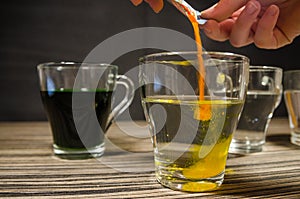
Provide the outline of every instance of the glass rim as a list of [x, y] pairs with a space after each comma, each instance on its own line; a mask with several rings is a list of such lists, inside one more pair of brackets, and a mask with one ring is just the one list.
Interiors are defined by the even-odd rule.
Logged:
[[286, 74], [299, 73], [300, 73], [300, 70], [298, 69], [294, 70], [289, 70], [283, 72]]
[[109, 68], [118, 69], [118, 66], [112, 64], [104, 63], [96, 63], [80, 62], [64, 61], [62, 62], [47, 62], [38, 64], [37, 69], [60, 69], [76, 69], [83, 68], [81, 69], [90, 68], [95, 68], [93, 69], [102, 68]]
[[273, 66], [261, 65], [250, 65], [249, 68], [250, 73], [252, 71], [257, 71], [261, 70], [268, 71], [266, 70], [273, 71], [278, 71], [282, 72], [283, 70], [283, 69], [277, 66]]
[[[162, 52], [149, 54], [139, 58], [138, 61], [141, 62], [145, 62], [146, 60], [147, 59], [153, 57], [171, 56], [176, 55], [189, 55], [196, 54], [199, 52], [195, 51], [176, 51], [172, 52]], [[241, 61], [245, 61], [249, 63], [250, 61], [250, 60], [247, 56], [235, 53], [230, 52], [212, 51], [205, 51], [201, 54], [204, 55], [219, 55], [228, 56], [232, 56], [236, 57], [241, 58]], [[236, 59], [235, 61], [237, 61]]]

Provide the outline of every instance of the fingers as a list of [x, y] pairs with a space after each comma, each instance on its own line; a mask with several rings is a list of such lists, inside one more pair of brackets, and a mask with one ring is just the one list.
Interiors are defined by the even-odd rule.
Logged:
[[277, 32], [278, 31], [274, 32], [275, 28], [279, 15], [279, 9], [276, 5], [272, 5], [267, 8], [267, 9], [261, 18], [258, 22], [256, 29], [254, 40], [254, 42], [257, 47], [270, 49], [277, 48], [278, 48], [278, 42], [275, 36]]
[[[157, 13], [161, 11], [163, 7], [163, 0], [145, 0], [145, 2], [147, 2], [153, 10], [153, 11]], [[142, 3], [144, 1], [142, 0], [129, 0], [136, 6]]]
[[235, 47], [241, 47], [249, 44], [253, 42], [253, 37], [254, 35], [251, 29], [251, 28], [256, 21], [261, 8], [260, 3], [254, 0], [250, 0], [246, 5], [245, 8], [240, 14], [236, 20], [235, 23], [232, 28], [229, 40], [231, 44]]
[[281, 29], [285, 24], [278, 24], [279, 12], [280, 11], [278, 6], [270, 3], [266, 10], [261, 8], [261, 4], [256, 0], [220, 0], [218, 4], [202, 12], [201, 15], [204, 18], [209, 19], [205, 25], [201, 26], [204, 30], [205, 34], [210, 38], [217, 41], [224, 41], [228, 39], [234, 47], [240, 47], [245, 46], [253, 42], [257, 47], [265, 49], [276, 49], [292, 42], [285, 29]]
[[210, 19], [214, 19], [217, 21], [221, 21], [229, 17], [237, 10], [246, 4], [249, 0], [220, 0], [219, 2], [212, 7], [200, 13], [203, 18]]
[[143, 0], [131, 0], [132, 3], [136, 6], [140, 4], [140, 2], [141, 4]]
[[163, 0], [145, 0], [145, 2], [146, 2], [150, 5], [154, 12], [158, 13], [159, 12], [162, 10], [164, 3], [163, 5]]
[[201, 27], [203, 28], [206, 35], [210, 38], [217, 41], [224, 41], [229, 39], [230, 34], [232, 27], [234, 24], [234, 20], [232, 19], [227, 19], [220, 23], [214, 20], [209, 20]]

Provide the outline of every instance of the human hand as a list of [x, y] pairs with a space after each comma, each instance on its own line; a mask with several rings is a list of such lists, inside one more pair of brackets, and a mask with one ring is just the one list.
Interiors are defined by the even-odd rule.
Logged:
[[229, 40], [232, 45], [236, 47], [241, 47], [253, 43], [259, 48], [274, 49], [284, 46], [292, 42], [294, 38], [300, 35], [300, 0], [221, 0], [216, 5], [202, 12], [201, 17], [209, 19], [203, 27], [205, 34], [210, 38], [219, 41]]
[[[163, 0], [144, 0], [146, 2], [147, 2], [154, 11], [155, 12], [157, 13], [161, 11], [163, 7]], [[136, 6], [142, 3], [143, 1], [143, 0], [131, 0], [132, 3]]]

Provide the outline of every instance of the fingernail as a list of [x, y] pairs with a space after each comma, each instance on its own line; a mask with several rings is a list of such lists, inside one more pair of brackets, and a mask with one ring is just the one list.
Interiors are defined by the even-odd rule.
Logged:
[[277, 10], [278, 10], [275, 6], [271, 6], [268, 10], [268, 13], [267, 14], [271, 16], [273, 16], [277, 15]]
[[257, 4], [256, 6], [254, 2], [249, 2], [246, 7], [246, 12], [250, 15], [254, 14], [257, 10], [258, 9]]

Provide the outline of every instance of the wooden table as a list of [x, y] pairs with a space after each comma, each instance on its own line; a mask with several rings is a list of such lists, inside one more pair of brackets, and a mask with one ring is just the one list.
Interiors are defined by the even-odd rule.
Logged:
[[[300, 198], [300, 148], [290, 144], [288, 123], [286, 119], [273, 119], [270, 126], [266, 144], [263, 152], [243, 156], [229, 155], [224, 183], [219, 190], [206, 193], [187, 193], [171, 190], [162, 186], [155, 180], [152, 149], [150, 139], [146, 136], [148, 132], [143, 128], [139, 128], [127, 122], [120, 122], [119, 125], [127, 134], [122, 133], [117, 125], [113, 125], [107, 134], [109, 139], [113, 144], [108, 144], [106, 155], [99, 159], [77, 160], [63, 160], [53, 156], [51, 147], [52, 139], [48, 122], [22, 122], [0, 123], [0, 197], [41, 198], [153, 198], [231, 198]], [[137, 123], [144, 126], [143, 122]]]

